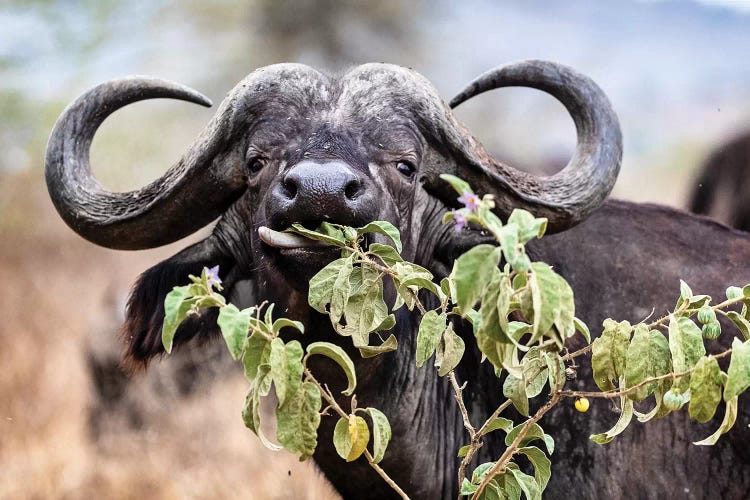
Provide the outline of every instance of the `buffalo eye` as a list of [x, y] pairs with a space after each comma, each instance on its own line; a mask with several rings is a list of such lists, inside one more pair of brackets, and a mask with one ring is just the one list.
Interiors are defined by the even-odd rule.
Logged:
[[250, 160], [247, 165], [248, 170], [253, 174], [256, 174], [262, 170], [265, 165], [264, 159], [256, 157]]
[[416, 171], [416, 167], [411, 162], [405, 161], [399, 161], [396, 167], [399, 172], [406, 177], [409, 178], [413, 177], [413, 176]]

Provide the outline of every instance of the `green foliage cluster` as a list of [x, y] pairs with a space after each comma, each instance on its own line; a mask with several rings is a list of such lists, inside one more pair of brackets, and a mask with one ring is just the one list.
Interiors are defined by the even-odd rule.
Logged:
[[[591, 344], [588, 327], [575, 317], [574, 294], [567, 281], [545, 263], [530, 261], [524, 244], [545, 234], [546, 220], [516, 209], [504, 224], [493, 212], [492, 196], [477, 197], [466, 182], [448, 175], [442, 177], [456, 189], [464, 208], [447, 213], [443, 222], [454, 222], [459, 229], [471, 223], [489, 232], [500, 245], [478, 244], [457, 259], [450, 275], [437, 283], [430, 271], [402, 258], [399, 231], [388, 222], [376, 221], [358, 229], [324, 222], [314, 231], [295, 224], [288, 231], [340, 248], [341, 255], [310, 279], [308, 302], [313, 309], [329, 316], [334, 331], [350, 340], [364, 359], [398, 349], [396, 335], [386, 333], [397, 324], [393, 312], [403, 307], [421, 313], [416, 345], [416, 365], [422, 368], [430, 359], [439, 376], [449, 378], [470, 442], [458, 450], [460, 495], [480, 499], [540, 499], [549, 480], [554, 441], [537, 422], [564, 399], [575, 398], [580, 412], [588, 409], [588, 398], [619, 399], [621, 412], [613, 429], [590, 437], [595, 443], [607, 444], [628, 427], [634, 415], [640, 423], [665, 416], [688, 403], [689, 416], [701, 423], [709, 422], [723, 399], [726, 407], [725, 419], [713, 435], [695, 444], [710, 445], [731, 428], [736, 418], [738, 396], [750, 386], [750, 287], [727, 289], [727, 300], [712, 306], [710, 296], [695, 295], [684, 282], [674, 312], [649, 324], [604, 320], [602, 334]], [[242, 416], [246, 424], [271, 449], [286, 449], [304, 459], [312, 455], [317, 445], [317, 430], [322, 416], [333, 410], [338, 416], [332, 443], [343, 460], [352, 461], [362, 456], [404, 499], [406, 495], [379, 466], [392, 435], [388, 418], [376, 408], [357, 408], [355, 363], [340, 345], [315, 341], [304, 351], [297, 339], [286, 342], [279, 336], [281, 329], [303, 331], [303, 324], [284, 318], [274, 319], [272, 304], [240, 310], [225, 301], [215, 269], [205, 270], [200, 277], [191, 276], [191, 284], [176, 288], [166, 297], [163, 342], [169, 352], [178, 325], [189, 315], [210, 307], [219, 307], [218, 323], [232, 356], [242, 362], [250, 386]], [[454, 372], [467, 347], [452, 325], [460, 317], [471, 323], [477, 347], [503, 383], [504, 402], [478, 427], [473, 425]], [[309, 371], [306, 360], [315, 355], [327, 356], [340, 366], [349, 382], [342, 395], [349, 398], [350, 411], [345, 411], [335, 395]], [[506, 449], [497, 460], [480, 465], [467, 475], [467, 468], [488, 434], [499, 431], [505, 433]], [[591, 352], [594, 381], [601, 392], [565, 390], [566, 379], [575, 378], [576, 359]], [[714, 340], [722, 333], [716, 314], [724, 315], [735, 324], [743, 339], [735, 338], [730, 350], [707, 356], [704, 339]], [[262, 435], [259, 406], [274, 386], [276, 398], [277, 445]], [[572, 353], [564, 345], [579, 332], [589, 345]], [[525, 419], [518, 424], [499, 415], [512, 404]], [[529, 401], [546, 391], [548, 400], [532, 415]], [[397, 293], [393, 304], [386, 303], [383, 289], [388, 279]], [[522, 455], [533, 466], [533, 476], [523, 472], [515, 460]], [[652, 396], [655, 405], [643, 414], [634, 406]], [[716, 360], [731, 355], [726, 374]], [[381, 235], [390, 245], [370, 241], [372, 233]], [[428, 310], [425, 305], [427, 294], [440, 306]], [[740, 311], [727, 310], [738, 303]]]

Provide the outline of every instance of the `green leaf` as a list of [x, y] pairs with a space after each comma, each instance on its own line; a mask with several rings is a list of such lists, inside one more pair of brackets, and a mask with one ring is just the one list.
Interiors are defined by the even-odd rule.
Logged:
[[527, 382], [526, 389], [526, 393], [527, 397], [531, 398], [535, 397], [541, 393], [548, 379], [548, 372], [547, 363], [542, 353], [538, 347], [532, 347], [524, 357], [522, 361], [522, 367], [524, 378]]
[[705, 423], [712, 419], [721, 400], [723, 380], [722, 373], [717, 360], [712, 357], [702, 357], [697, 363], [691, 377], [690, 386], [689, 416], [700, 423]]
[[627, 350], [629, 345], [631, 326], [627, 321], [618, 323], [610, 319], [606, 319], [603, 324], [604, 330], [601, 336], [595, 339], [592, 345], [592, 362], [594, 381], [602, 391], [615, 390], [614, 382], [618, 381], [624, 374]]
[[738, 407], [738, 397], [735, 397], [725, 402], [725, 415], [719, 428], [711, 435], [703, 440], [692, 443], [696, 445], [713, 445], [718, 441], [719, 437], [729, 431], [733, 426], [736, 420]]
[[548, 335], [552, 325], [556, 328], [558, 335], [552, 335], [561, 349], [565, 340], [575, 332], [574, 320], [575, 308], [573, 292], [566, 280], [553, 271], [549, 265], [541, 262], [533, 262], [531, 266], [532, 272], [530, 276], [529, 283], [531, 290], [534, 315], [531, 343], [538, 341], [542, 336]]
[[366, 422], [362, 417], [351, 415], [347, 418], [340, 418], [335, 426], [333, 438], [334, 446], [338, 454], [348, 462], [355, 460], [363, 453], [369, 440], [369, 430]]
[[551, 390], [560, 389], [562, 388], [566, 380], [566, 374], [564, 361], [559, 354], [552, 352], [546, 352], [544, 355], [544, 359], [546, 363], [549, 382]]
[[348, 257], [335, 260], [327, 265], [313, 277], [310, 281], [308, 296], [309, 305], [314, 309], [324, 314], [327, 313], [326, 306], [331, 303], [334, 293], [335, 285], [340, 275], [344, 275], [349, 276], [352, 272], [353, 255]]
[[446, 328], [446, 317], [445, 313], [438, 314], [436, 310], [429, 310], [422, 318], [420, 323], [417, 337], [416, 358], [416, 366], [421, 367], [434, 354], [441, 339], [442, 334]]
[[268, 440], [265, 436], [262, 430], [259, 410], [260, 404], [260, 396], [256, 385], [252, 385], [247, 395], [245, 403], [242, 412], [243, 423], [257, 435], [265, 447], [273, 451], [279, 451], [282, 447]]
[[458, 194], [461, 195], [466, 192], [473, 192], [469, 184], [463, 180], [457, 177], [450, 174], [441, 174], [439, 178], [449, 183]]
[[575, 330], [579, 332], [583, 335], [587, 342], [587, 344], [591, 344], [591, 338], [589, 329], [587, 325], [581, 320], [575, 317], [573, 319]]
[[347, 396], [351, 396], [356, 387], [357, 383], [355, 368], [351, 359], [345, 351], [340, 347], [334, 344], [327, 342], [314, 342], [307, 346], [307, 351], [311, 356], [316, 354], [325, 356], [336, 362], [343, 369], [348, 381], [348, 388], [341, 392]]
[[198, 299], [191, 294], [191, 284], [186, 286], [174, 287], [167, 295], [164, 302], [165, 316], [162, 331], [162, 343], [167, 353], [171, 353], [174, 336], [179, 326], [186, 317], [194, 304]]
[[366, 411], [371, 417], [373, 424], [373, 463], [379, 463], [382, 459], [392, 436], [392, 431], [387, 417], [379, 410], [375, 408], [368, 407]]
[[538, 484], [535, 478], [528, 475], [515, 468], [508, 468], [508, 470], [514, 477], [520, 486], [524, 494], [528, 500], [537, 500], [541, 498], [541, 492]]
[[509, 419], [501, 417], [497, 417], [492, 420], [485, 429], [481, 435], [485, 435], [495, 430], [500, 429], [507, 433], [511, 431], [513, 427], [513, 421]]
[[300, 333], [304, 333], [304, 327], [302, 323], [298, 321], [294, 321], [290, 319], [286, 318], [280, 318], [273, 322], [272, 327], [273, 332], [278, 334], [281, 329], [286, 327], [290, 327], [295, 329], [299, 331]]
[[[545, 433], [539, 424], [534, 423], [530, 427], [528, 431], [520, 443], [520, 446], [524, 446], [536, 440], [541, 440], [544, 442], [550, 456], [554, 450], [554, 439], [549, 435]], [[521, 423], [513, 428], [506, 436], [505, 441], [506, 446], [510, 446], [513, 442], [525, 424], [526, 423]]]
[[462, 458], [466, 456], [471, 448], [471, 445], [465, 445], [460, 447], [457, 453], [457, 458]]
[[508, 330], [508, 322], [507, 315], [510, 308], [510, 297], [512, 292], [509, 279], [501, 274], [497, 268], [491, 269], [491, 276], [481, 297], [480, 313], [482, 320], [476, 332], [476, 337], [487, 336], [497, 342], [510, 342], [505, 332]]
[[446, 375], [456, 367], [462, 359], [465, 349], [464, 341], [455, 333], [451, 324], [444, 330], [442, 337], [444, 349], [443, 354], [443, 358], [439, 366], [438, 375], [442, 377]]
[[600, 434], [591, 435], [589, 439], [598, 444], [605, 444], [611, 442], [615, 437], [623, 432], [631, 422], [634, 411], [632, 399], [621, 397], [621, 411], [619, 419], [612, 428], [604, 433]]
[[363, 358], [370, 358], [385, 353], [395, 351], [398, 347], [398, 343], [396, 338], [392, 333], [383, 343], [377, 346], [364, 346], [358, 347], [360, 354]]
[[270, 340], [265, 337], [261, 334], [257, 332], [246, 338], [242, 360], [245, 376], [252, 381], [256, 376], [260, 365], [269, 363], [271, 347]]
[[551, 476], [551, 462], [544, 452], [538, 448], [533, 446], [520, 448], [517, 451], [527, 456], [534, 468], [534, 476], [540, 491], [539, 499], [541, 499], [541, 493], [546, 487]]
[[356, 282], [358, 286], [350, 296], [344, 310], [346, 321], [345, 334], [352, 336], [354, 345], [358, 347], [363, 347], [368, 345], [369, 334], [377, 329], [388, 317], [388, 309], [383, 299], [383, 285], [378, 272], [363, 266], [356, 269], [351, 275], [352, 283]]
[[229, 304], [220, 308], [217, 322], [230, 353], [233, 359], [236, 360], [241, 356], [245, 341], [248, 333], [250, 318], [256, 308], [252, 307], [241, 311], [233, 304]]
[[321, 241], [330, 245], [342, 248], [347, 246], [346, 238], [342, 230], [324, 221], [315, 231], [310, 230], [299, 224], [292, 224], [291, 228], [284, 231], [299, 234], [313, 240]]
[[482, 244], [473, 247], [455, 261], [451, 276], [455, 284], [456, 294], [453, 298], [461, 312], [465, 312], [472, 308], [477, 302], [498, 264], [500, 259], [501, 252], [499, 248], [486, 244]]
[[393, 247], [377, 243], [371, 243], [368, 248], [368, 252], [378, 257], [386, 266], [391, 267], [399, 262], [403, 262], [403, 259], [397, 251]]
[[[692, 369], [700, 358], [705, 355], [705, 348], [702, 335], [701, 330], [693, 321], [686, 317], [675, 317], [670, 314], [669, 333], [669, 345], [672, 356], [673, 369], [675, 373], [682, 373]], [[690, 373], [681, 377], [674, 382], [673, 387], [682, 393], [688, 389], [690, 380]]]
[[726, 296], [728, 300], [732, 300], [737, 299], [743, 297], [743, 289], [739, 287], [733, 286], [731, 286], [727, 288], [726, 292]]
[[396, 250], [400, 253], [402, 250], [402, 245], [399, 230], [390, 223], [386, 221], [374, 221], [369, 223], [365, 226], [357, 229], [358, 234], [373, 233], [379, 233], [389, 238], [394, 243]]
[[296, 394], [299, 390], [299, 386], [301, 385], [304, 368], [302, 361], [304, 351], [299, 341], [294, 340], [287, 343], [285, 347], [287, 362], [287, 391], [286, 389], [287, 399], [292, 394]]
[[514, 224], [518, 229], [519, 239], [521, 243], [525, 243], [534, 238], [541, 238], [546, 230], [548, 220], [545, 218], [536, 218], [528, 211], [521, 209], [514, 209], [508, 218], [507, 223], [509, 225]]
[[750, 341], [741, 342], [739, 339], [735, 338], [732, 344], [732, 352], [729, 367], [727, 373], [728, 376], [724, 392], [724, 400], [728, 402], [743, 393], [750, 385]]
[[528, 416], [529, 412], [529, 407], [528, 398], [526, 394], [526, 381], [522, 378], [517, 378], [508, 373], [503, 385], [503, 393], [506, 398], [510, 399], [517, 410], [524, 416]]
[[474, 494], [478, 490], [478, 485], [470, 483], [468, 479], [464, 478], [461, 485], [460, 491], [460, 495], [465, 496], [469, 496]]
[[523, 272], [529, 270], [530, 266], [530, 261], [519, 238], [519, 230], [516, 225], [510, 224], [499, 229], [497, 235], [505, 260], [510, 264], [514, 271], [519, 272]]
[[278, 337], [271, 340], [271, 350], [269, 359], [269, 363], [271, 368], [271, 375], [276, 389], [276, 393], [279, 401], [279, 405], [283, 405], [286, 399], [287, 394], [288, 364], [285, 345], [283, 341]]
[[725, 314], [737, 327], [743, 335], [744, 340], [750, 340], [750, 322], [741, 315], [735, 311], [730, 311]]
[[321, 395], [317, 387], [311, 382], [302, 382], [295, 393], [288, 396], [285, 404], [278, 407], [276, 411], [277, 421], [277, 439], [288, 452], [300, 454], [300, 460], [304, 460], [313, 454], [317, 445], [317, 432], [320, 422], [320, 411], [322, 403]]
[[[640, 324], [635, 327], [635, 332], [627, 350], [626, 358], [625, 381], [628, 388], [638, 385], [648, 378], [657, 377], [671, 372], [671, 357], [667, 340], [659, 331], [649, 331], [646, 325]], [[636, 402], [641, 401], [652, 394], [658, 383], [654, 382], [638, 389], [628, 396]]]
[[693, 293], [690, 287], [682, 280], [680, 280], [680, 293], [682, 298], [689, 301], [693, 296]]

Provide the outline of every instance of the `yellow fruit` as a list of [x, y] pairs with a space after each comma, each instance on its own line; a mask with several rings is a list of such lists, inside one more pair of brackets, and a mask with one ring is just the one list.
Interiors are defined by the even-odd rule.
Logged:
[[580, 412], [586, 412], [589, 408], [590, 404], [588, 399], [584, 397], [582, 397], [575, 400], [575, 408]]

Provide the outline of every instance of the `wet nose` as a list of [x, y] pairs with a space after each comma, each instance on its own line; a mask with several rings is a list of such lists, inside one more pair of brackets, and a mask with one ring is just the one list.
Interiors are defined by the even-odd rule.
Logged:
[[318, 162], [305, 160], [296, 165], [285, 174], [274, 193], [275, 211], [279, 214], [283, 214], [284, 223], [314, 223], [326, 220], [347, 225], [355, 225], [368, 211], [367, 202], [368, 198], [364, 180], [346, 163], [339, 161]]

